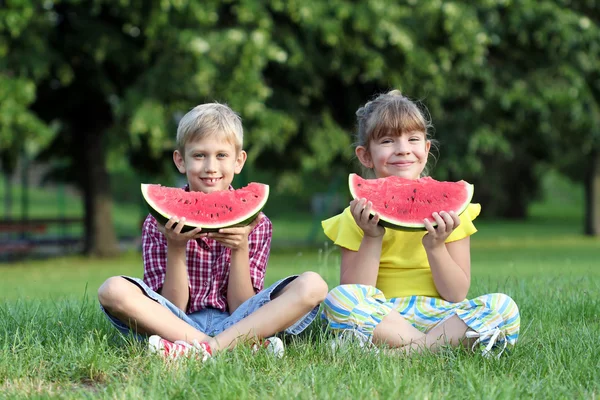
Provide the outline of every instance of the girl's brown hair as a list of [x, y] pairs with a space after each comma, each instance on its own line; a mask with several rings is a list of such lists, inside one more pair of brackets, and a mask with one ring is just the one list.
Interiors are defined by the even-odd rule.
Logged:
[[[433, 127], [419, 107], [412, 101], [406, 97], [398, 90], [393, 90], [384, 94], [381, 94], [358, 109], [356, 113], [357, 117], [358, 127], [355, 146], [364, 146], [368, 151], [370, 142], [386, 136], [395, 137], [410, 132], [422, 132], [425, 136], [427, 140], [431, 141], [432, 148], [437, 148], [437, 142], [431, 138], [430, 131]], [[423, 170], [422, 176], [428, 175], [428, 167]], [[366, 170], [364, 175], [372, 175], [372, 170]]]

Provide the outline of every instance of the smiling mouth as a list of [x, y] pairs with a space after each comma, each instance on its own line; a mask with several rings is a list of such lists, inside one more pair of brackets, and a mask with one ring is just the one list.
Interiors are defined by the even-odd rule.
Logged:
[[202, 181], [206, 183], [215, 183], [223, 178], [201, 178]]

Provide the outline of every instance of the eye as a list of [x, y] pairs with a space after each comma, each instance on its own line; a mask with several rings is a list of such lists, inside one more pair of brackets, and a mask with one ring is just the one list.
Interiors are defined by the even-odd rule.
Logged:
[[387, 137], [380, 139], [380, 144], [386, 144], [393, 143], [393, 142], [392, 138]]
[[217, 156], [219, 158], [226, 158], [227, 156], [227, 154], [225, 153], [218, 153]]
[[421, 138], [419, 137], [413, 137], [409, 138], [409, 141], [413, 142], [417, 142], [421, 141]]
[[204, 156], [204, 154], [202, 153], [196, 153], [192, 156], [195, 158], [203, 158]]

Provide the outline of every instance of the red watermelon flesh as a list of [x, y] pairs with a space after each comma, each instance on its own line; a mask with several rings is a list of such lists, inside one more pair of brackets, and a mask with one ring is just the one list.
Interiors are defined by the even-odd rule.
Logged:
[[151, 213], [162, 225], [173, 216], [186, 219], [185, 225], [182, 231], [188, 231], [200, 226], [203, 232], [209, 232], [228, 227], [249, 225], [266, 204], [269, 194], [269, 185], [253, 182], [242, 188], [234, 190], [226, 190], [207, 193], [192, 191], [187, 191], [181, 188], [168, 187], [157, 184], [141, 184], [142, 195]]
[[371, 214], [378, 213], [381, 225], [396, 229], [426, 229], [423, 221], [426, 217], [435, 225], [435, 221], [431, 215], [435, 212], [444, 211], [448, 212], [453, 211], [460, 215], [470, 203], [473, 195], [473, 185], [465, 181], [452, 182], [446, 181], [438, 181], [430, 177], [425, 177], [414, 180], [393, 176], [376, 179], [364, 179], [356, 174], [349, 174], [349, 187], [353, 198], [365, 198], [373, 204]]

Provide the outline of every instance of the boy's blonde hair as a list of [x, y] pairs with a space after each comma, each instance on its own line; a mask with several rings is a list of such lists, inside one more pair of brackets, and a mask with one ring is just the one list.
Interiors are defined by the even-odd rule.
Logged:
[[216, 103], [212, 103], [202, 104], [195, 107], [183, 116], [179, 123], [177, 131], [176, 142], [177, 149], [184, 155], [185, 145], [190, 142], [211, 135], [218, 135], [224, 140], [229, 141], [235, 145], [237, 151], [241, 150], [243, 146], [243, 129], [240, 116], [227, 105], [214, 102]]
[[[433, 147], [437, 147], [437, 143], [432, 139], [429, 131], [432, 126], [430, 121], [425, 118], [424, 114], [415, 103], [406, 97], [398, 90], [394, 90], [381, 94], [361, 107], [356, 111], [358, 126], [355, 146], [364, 146], [368, 151], [371, 140], [376, 140], [386, 136], [395, 137], [408, 132], [423, 132], [427, 140], [431, 141]], [[373, 175], [373, 171], [369, 170], [364, 170], [365, 175]], [[428, 168], [426, 167], [421, 175], [424, 176], [428, 174]]]

